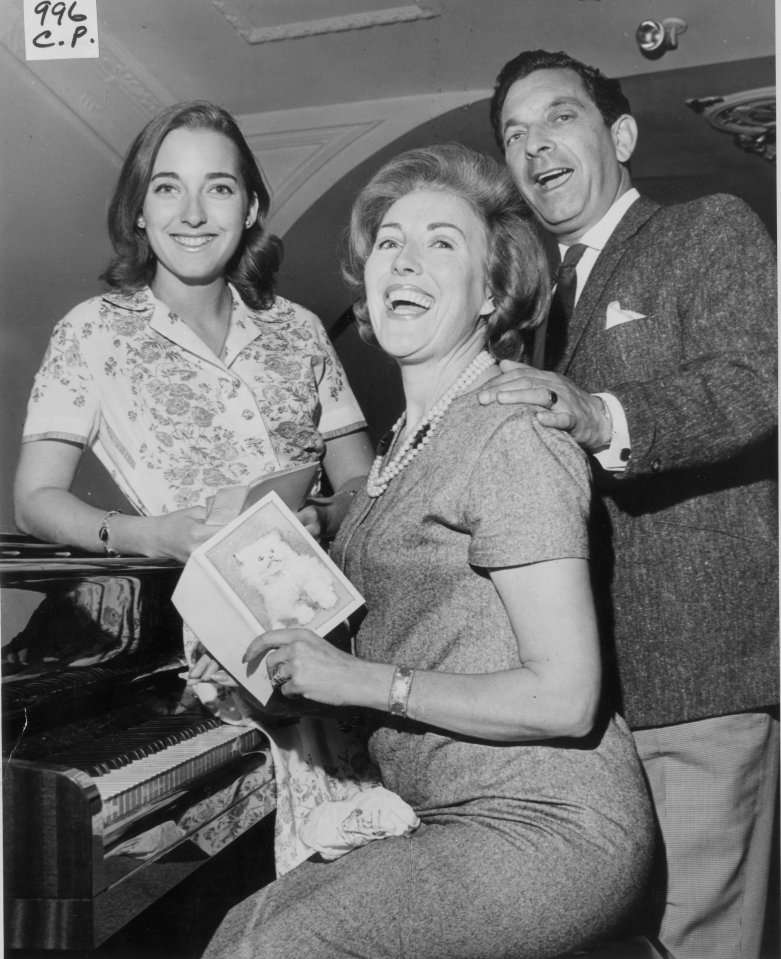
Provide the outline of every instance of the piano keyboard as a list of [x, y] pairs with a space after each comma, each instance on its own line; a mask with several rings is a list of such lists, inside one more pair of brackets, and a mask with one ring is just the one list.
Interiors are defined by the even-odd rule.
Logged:
[[102, 799], [102, 817], [105, 830], [138, 816], [139, 810], [147, 810], [156, 803], [176, 793], [235, 759], [263, 747], [266, 738], [256, 728], [223, 724], [218, 718], [198, 712], [185, 712], [180, 714], [160, 716], [120, 729], [114, 729], [99, 738], [49, 752], [45, 758], [48, 763], [81, 770], [91, 777]]
[[265, 741], [265, 737], [255, 728], [220, 724], [187, 740], [93, 778], [103, 802], [103, 822], [105, 828], [133, 815], [139, 808], [153, 803], [168, 794], [182, 789], [195, 780], [216, 770], [226, 763], [259, 748]]
[[[70, 727], [65, 738], [70, 744], [57, 746], [58, 737], [53, 738], [52, 747], [46, 750], [45, 758], [49, 762], [59, 765], [78, 768], [94, 778], [181, 742], [220, 724], [216, 717], [197, 712], [187, 712], [146, 717], [133, 723], [131, 713], [120, 711], [106, 730], [99, 730], [97, 735], [85, 737], [76, 732], [77, 737], [74, 742], [74, 731]], [[123, 719], [130, 719], [130, 723], [123, 723]]]

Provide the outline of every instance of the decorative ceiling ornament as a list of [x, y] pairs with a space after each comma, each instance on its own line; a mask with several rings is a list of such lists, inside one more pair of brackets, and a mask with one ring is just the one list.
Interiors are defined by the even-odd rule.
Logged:
[[776, 102], [775, 87], [770, 86], [723, 96], [717, 95], [686, 100], [686, 105], [705, 118], [714, 129], [732, 135], [735, 143], [740, 149], [756, 154], [771, 163], [776, 163]]
[[300, 3], [298, 10], [299, 19], [273, 24], [263, 21], [266, 14], [259, 4], [256, 10], [236, 0], [211, 0], [213, 6], [222, 13], [240, 36], [250, 44], [254, 44], [307, 37], [427, 19], [440, 16], [437, 7], [439, 0], [425, 0], [404, 4], [390, 4], [376, 0], [348, 0], [339, 14], [323, 17], [320, 0], [315, 0], [308, 4], [312, 17], [302, 19]]
[[649, 59], [658, 59], [668, 51], [677, 49], [679, 35], [685, 32], [687, 28], [687, 22], [677, 17], [671, 17], [661, 21], [652, 19], [648, 19], [641, 22], [636, 31], [636, 41], [641, 54]]

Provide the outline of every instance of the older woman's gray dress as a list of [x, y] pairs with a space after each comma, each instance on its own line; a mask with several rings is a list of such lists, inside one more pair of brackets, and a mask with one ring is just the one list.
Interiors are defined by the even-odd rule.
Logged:
[[[587, 739], [510, 744], [479, 741], [378, 714], [369, 747], [387, 785], [414, 807], [422, 822], [412, 836], [375, 841], [332, 863], [306, 862], [230, 912], [209, 948], [208, 957], [298, 959], [337, 957], [448, 959], [543, 959], [615, 934], [643, 896], [651, 858], [652, 816], [630, 733], [620, 719], [604, 718]], [[485, 569], [588, 555], [586, 523], [590, 497], [586, 459], [568, 435], [540, 427], [531, 408], [495, 405], [481, 407], [472, 393], [456, 400], [429, 443], [377, 500], [360, 493], [335, 543], [334, 555], [366, 599], [367, 613], [356, 636], [356, 653], [371, 660], [453, 672], [478, 673], [519, 667], [519, 649], [506, 612]]]

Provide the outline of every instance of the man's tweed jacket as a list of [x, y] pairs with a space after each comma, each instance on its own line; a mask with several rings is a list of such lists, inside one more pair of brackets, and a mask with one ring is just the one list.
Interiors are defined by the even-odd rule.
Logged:
[[629, 208], [593, 267], [571, 320], [567, 347], [558, 369], [586, 391], [614, 393], [626, 410], [632, 453], [626, 474], [606, 474], [595, 463], [596, 485], [601, 495], [595, 509], [593, 562], [598, 592], [606, 586], [612, 601], [602, 610], [608, 643], [615, 647], [623, 712], [632, 727], [658, 726], [759, 708], [777, 702], [778, 653], [775, 437], [777, 414], [775, 247], [760, 221], [742, 201], [724, 194], [664, 208], [642, 197]]

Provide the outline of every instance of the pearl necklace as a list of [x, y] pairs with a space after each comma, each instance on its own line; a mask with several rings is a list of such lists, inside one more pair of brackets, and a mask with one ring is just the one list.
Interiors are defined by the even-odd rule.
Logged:
[[387, 488], [389, 484], [415, 457], [420, 450], [429, 443], [430, 439], [450, 405], [487, 369], [496, 361], [487, 351], [481, 351], [451, 386], [419, 421], [410, 435], [383, 470], [382, 465], [384, 455], [393, 439], [406, 421], [406, 413], [402, 414], [391, 430], [388, 438], [380, 443], [380, 451], [375, 459], [367, 480], [366, 490], [369, 497], [374, 498], [379, 497]]

